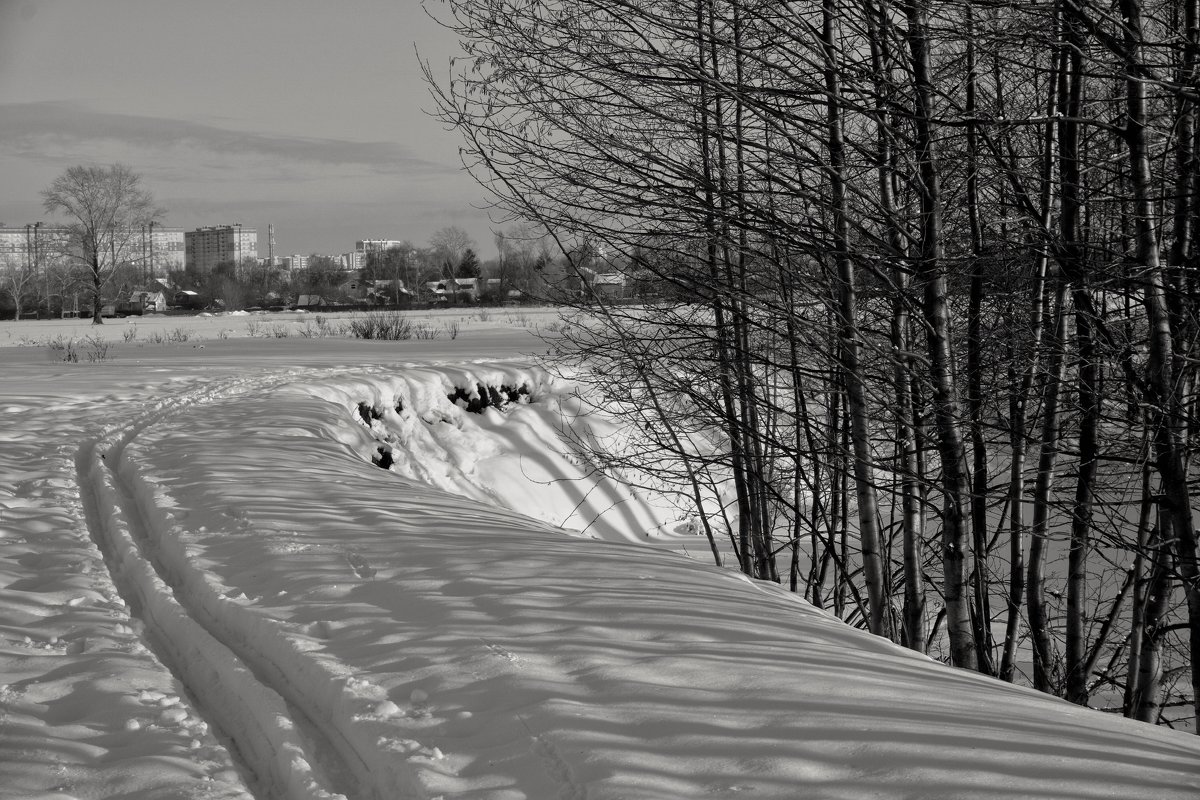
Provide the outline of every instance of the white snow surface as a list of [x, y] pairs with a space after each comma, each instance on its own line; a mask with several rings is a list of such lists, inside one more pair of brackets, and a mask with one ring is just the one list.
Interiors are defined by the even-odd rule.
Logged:
[[[0, 348], [0, 798], [382, 798], [513, 800], [652, 798], [1194, 798], [1200, 795], [1200, 742], [1197, 737], [1131, 722], [941, 665], [840, 623], [783, 589], [713, 566], [703, 539], [674, 531], [670, 510], [595, 476], [558, 438], [561, 424], [580, 424], [566, 384], [531, 366], [526, 353], [541, 346], [526, 329], [501, 322], [467, 324], [456, 340], [394, 342], [231, 338], [162, 345], [123, 343], [99, 363], [62, 363], [41, 346]], [[446, 395], [479, 385], [528, 389], [516, 403], [471, 414]], [[374, 463], [383, 451], [394, 460], [389, 470]]]

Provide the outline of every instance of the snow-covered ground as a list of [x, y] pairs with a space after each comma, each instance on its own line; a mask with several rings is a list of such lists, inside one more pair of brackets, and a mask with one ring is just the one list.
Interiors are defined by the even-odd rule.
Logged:
[[[1200, 794], [1200, 741], [952, 670], [839, 623], [780, 589], [710, 565], [704, 540], [686, 534], [663, 505], [599, 481], [558, 440], [566, 386], [530, 366], [525, 354], [542, 348], [527, 317], [455, 318], [459, 336], [395, 342], [248, 335], [245, 321], [230, 317], [112, 322], [99, 329], [112, 346], [102, 361], [63, 362], [59, 349], [17, 343], [96, 334], [29, 322], [1, 326], [0, 403], [0, 798], [85, 798], [591, 798], [1192, 798]], [[482, 385], [501, 404], [473, 413], [447, 396]], [[153, 343], [149, 331], [190, 330], [186, 342]], [[269, 318], [294, 333], [306, 322]]]

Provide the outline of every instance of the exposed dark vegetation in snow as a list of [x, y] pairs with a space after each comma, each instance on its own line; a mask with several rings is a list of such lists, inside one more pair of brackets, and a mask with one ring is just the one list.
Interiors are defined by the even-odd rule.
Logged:
[[359, 402], [357, 409], [360, 419], [369, 427], [372, 421], [381, 419], [382, 415], [375, 407], [365, 402]]
[[[489, 408], [502, 411], [515, 404], [527, 404], [533, 401], [533, 395], [528, 383], [492, 385], [476, 381], [470, 388], [457, 387], [445, 396], [451, 404], [469, 413], [482, 414]], [[384, 421], [384, 414], [373, 402], [359, 401], [356, 406], [357, 419], [372, 431], [372, 435], [379, 443], [371, 457], [372, 464], [389, 471], [395, 463], [394, 448], [397, 443], [395, 434], [384, 426], [384, 430], [376, 430], [375, 423]], [[444, 409], [414, 409], [410, 412], [428, 424], [435, 420], [451, 422]], [[392, 404], [395, 412], [399, 417], [405, 414], [406, 406], [402, 398], [397, 395]]]
[[472, 389], [457, 387], [454, 392], [447, 395], [448, 399], [471, 413], [482, 414], [488, 407], [502, 410], [512, 403], [531, 402], [529, 387], [524, 384], [517, 386], [502, 385], [498, 387], [489, 386], [479, 383]]
[[380, 445], [377, 449], [376, 454], [372, 459], [375, 464], [385, 470], [389, 470], [394, 462], [390, 448], [384, 445]]

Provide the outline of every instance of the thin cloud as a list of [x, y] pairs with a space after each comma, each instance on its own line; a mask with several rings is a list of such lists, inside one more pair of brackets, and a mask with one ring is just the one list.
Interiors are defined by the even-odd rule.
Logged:
[[412, 156], [404, 147], [392, 142], [362, 142], [349, 140], [305, 137], [231, 130], [185, 120], [92, 111], [74, 103], [58, 102], [0, 104], [0, 151], [22, 158], [36, 159], [51, 158], [101, 142], [116, 142], [132, 147], [166, 151], [184, 148], [220, 155], [259, 157], [320, 166], [364, 166], [377, 173], [406, 174], [433, 174], [456, 172], [455, 168]]

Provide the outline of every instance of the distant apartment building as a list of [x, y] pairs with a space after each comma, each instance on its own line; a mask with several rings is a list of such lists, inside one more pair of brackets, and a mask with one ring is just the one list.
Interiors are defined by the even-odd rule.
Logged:
[[236, 224], [230, 225], [203, 227], [192, 231], [187, 231], [184, 235], [185, 267], [202, 274], [210, 272], [220, 264], [229, 263], [240, 264], [244, 258], [257, 259], [257, 229]]
[[307, 269], [308, 259], [307, 255], [296, 254], [282, 257], [282, 264], [283, 268], [289, 271], [295, 271]]
[[[0, 228], [0, 264], [9, 267], [19, 265], [38, 270], [61, 265], [68, 260], [78, 264], [82, 262], [78, 242], [72, 239], [70, 228], [65, 226], [31, 223], [26, 225]], [[118, 232], [116, 237], [118, 244], [118, 261], [140, 267], [147, 278], [167, 275], [168, 271], [182, 268], [184, 264], [184, 229], [154, 225]]]
[[9, 267], [24, 266], [32, 269], [46, 263], [46, 257], [62, 253], [69, 238], [69, 230], [63, 227], [32, 224], [8, 227], [0, 227], [0, 266]]
[[374, 240], [356, 240], [355, 250], [343, 256], [343, 268], [347, 270], [359, 270], [366, 266], [367, 253], [382, 253], [394, 247], [398, 247], [406, 244], [401, 240], [378, 239]]
[[148, 226], [141, 241], [143, 251], [139, 254], [148, 268], [148, 274], [152, 277], [166, 276], [171, 271], [180, 270], [185, 267], [185, 233], [183, 228], [155, 226]]
[[369, 252], [383, 252], [395, 247], [403, 246], [404, 242], [400, 240], [390, 240], [381, 239], [377, 240], [360, 240], [356, 242], [355, 251], [364, 253]]

